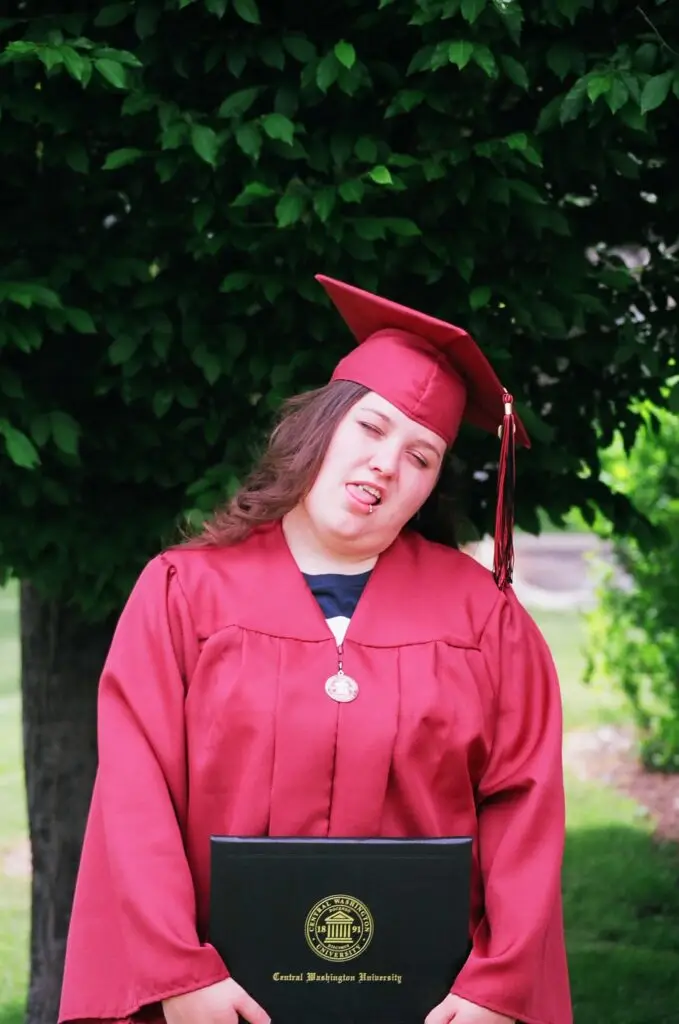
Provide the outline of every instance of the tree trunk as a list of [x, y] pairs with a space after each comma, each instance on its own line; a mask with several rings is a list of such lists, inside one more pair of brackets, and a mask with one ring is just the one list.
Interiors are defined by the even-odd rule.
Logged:
[[57, 1018], [68, 924], [82, 841], [96, 767], [96, 705], [97, 685], [112, 634], [112, 624], [86, 625], [76, 611], [61, 604], [45, 601], [30, 583], [22, 583], [20, 603], [21, 639], [21, 669], [25, 776], [33, 871], [32, 882], [30, 977], [26, 1024], [55, 1024]]

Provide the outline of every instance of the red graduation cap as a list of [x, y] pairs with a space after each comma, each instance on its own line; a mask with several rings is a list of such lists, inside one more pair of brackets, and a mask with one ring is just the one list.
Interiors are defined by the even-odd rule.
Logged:
[[513, 397], [506, 392], [487, 359], [469, 334], [463, 329], [345, 283], [320, 275], [316, 275], [358, 343], [339, 363], [333, 373], [331, 380], [348, 380], [362, 385], [379, 394], [413, 420], [435, 432], [450, 446], [457, 436], [462, 420], [493, 433], [500, 432], [501, 442], [496, 519], [494, 573], [497, 584], [502, 589], [511, 582], [513, 565], [513, 499], [515, 468], [514, 450], [516, 441], [529, 448], [530, 441], [523, 425], [513, 410]]

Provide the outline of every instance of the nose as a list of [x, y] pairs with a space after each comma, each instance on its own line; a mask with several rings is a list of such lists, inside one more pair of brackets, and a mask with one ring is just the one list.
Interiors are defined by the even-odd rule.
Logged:
[[384, 439], [379, 445], [373, 454], [370, 460], [370, 469], [377, 474], [390, 478], [396, 474], [398, 467], [399, 454], [396, 445], [391, 444]]

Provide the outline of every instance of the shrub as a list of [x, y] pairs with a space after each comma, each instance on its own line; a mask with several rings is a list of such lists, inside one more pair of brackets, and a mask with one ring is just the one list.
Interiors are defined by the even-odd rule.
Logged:
[[[679, 771], [679, 632], [677, 614], [679, 604], [679, 415], [646, 405], [643, 410], [645, 424], [628, 454], [618, 442], [606, 453], [604, 461], [611, 486], [624, 493], [658, 530], [655, 543], [647, 544], [632, 538], [612, 540], [616, 567], [607, 572], [599, 591], [597, 607], [587, 616], [587, 678], [604, 676], [626, 693], [641, 733], [641, 757], [646, 767], [663, 771]], [[620, 587], [613, 577], [622, 570], [627, 584]]]

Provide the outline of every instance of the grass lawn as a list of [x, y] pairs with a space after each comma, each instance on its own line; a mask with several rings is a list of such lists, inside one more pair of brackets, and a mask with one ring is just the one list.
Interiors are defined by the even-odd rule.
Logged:
[[[576, 1024], [676, 1024], [679, 1020], [679, 851], [676, 846], [659, 846], [650, 839], [650, 826], [633, 803], [609, 790], [568, 777], [568, 840], [564, 874], [564, 898]], [[20, 748], [20, 704], [17, 692], [18, 658], [16, 591], [0, 593], [0, 859], [26, 836]], [[566, 728], [595, 728], [599, 723], [624, 721], [624, 708], [616, 695], [582, 685], [581, 628], [574, 614], [534, 613], [554, 653], [563, 686]], [[26, 983], [29, 897], [27, 881], [0, 874], [0, 1024], [20, 1024]]]

